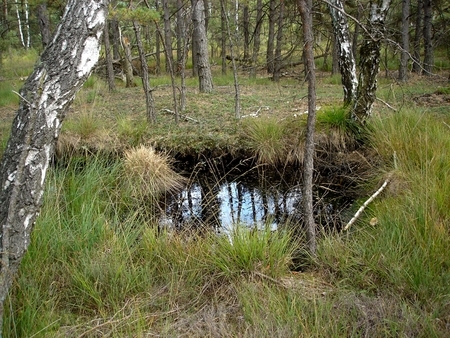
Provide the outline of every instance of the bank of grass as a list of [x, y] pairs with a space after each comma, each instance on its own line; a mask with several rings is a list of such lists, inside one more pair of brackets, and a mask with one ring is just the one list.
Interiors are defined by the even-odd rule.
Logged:
[[[425, 110], [409, 109], [399, 113], [389, 114], [372, 121], [373, 132], [371, 136], [372, 144], [383, 160], [383, 169], [380, 173], [380, 182], [390, 176], [390, 183], [383, 197], [376, 200], [355, 228], [337, 238], [328, 238], [321, 244], [318, 261], [321, 268], [329, 271], [333, 278], [338, 277], [345, 285], [362, 290], [374, 295], [383, 294], [394, 294], [406, 304], [410, 304], [419, 309], [430, 326], [432, 336], [445, 336], [450, 322], [450, 258], [447, 254], [450, 249], [449, 231], [450, 227], [450, 147], [449, 128], [442, 119], [430, 114]], [[372, 216], [377, 218], [376, 225], [370, 226], [368, 221]]]

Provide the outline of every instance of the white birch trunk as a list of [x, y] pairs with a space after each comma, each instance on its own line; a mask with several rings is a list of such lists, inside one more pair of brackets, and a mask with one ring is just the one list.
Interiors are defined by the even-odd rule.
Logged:
[[377, 82], [377, 75], [379, 71], [380, 59], [380, 52], [382, 40], [384, 36], [385, 27], [384, 26], [387, 13], [391, 0], [378, 0], [371, 3], [371, 9], [367, 29], [364, 34], [364, 39], [360, 53], [360, 68], [357, 95], [354, 106], [352, 110], [352, 118], [360, 123], [364, 123], [367, 118], [371, 116], [373, 104], [376, 98]]
[[335, 38], [335, 43], [338, 53], [338, 59], [344, 92], [344, 104], [350, 104], [355, 100], [358, 83], [356, 71], [356, 64], [352, 48], [352, 44], [350, 38], [348, 22], [341, 0], [329, 0], [329, 8], [333, 25], [333, 31]]
[[26, 47], [23, 34], [21, 19], [20, 14], [18, 3], [17, 1], [15, 4], [16, 13], [18, 24], [18, 28], [20, 40], [23, 47], [26, 48]]
[[27, 35], [26, 44], [26, 49], [29, 49], [31, 44], [29, 20], [29, 9], [27, 0], [24, 0], [25, 14], [25, 26]]

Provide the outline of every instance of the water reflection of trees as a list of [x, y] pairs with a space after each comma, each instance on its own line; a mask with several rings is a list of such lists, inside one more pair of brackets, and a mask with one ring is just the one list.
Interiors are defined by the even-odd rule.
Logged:
[[165, 206], [166, 214], [165, 220], [171, 225], [177, 228], [207, 226], [216, 228], [222, 226], [228, 227], [234, 224], [242, 223], [251, 226], [256, 225], [269, 224], [273, 227], [295, 214], [301, 199], [301, 187], [297, 185], [288, 185], [277, 182], [271, 185], [260, 181], [240, 178], [219, 181], [208, 177], [203, 177], [194, 181], [184, 190], [168, 198]]

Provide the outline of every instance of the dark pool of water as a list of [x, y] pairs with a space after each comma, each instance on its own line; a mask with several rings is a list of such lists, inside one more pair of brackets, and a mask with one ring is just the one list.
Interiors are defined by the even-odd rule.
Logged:
[[[242, 224], [252, 227], [263, 227], [268, 225], [273, 229], [287, 222], [294, 222], [301, 223], [301, 206], [302, 198], [301, 173], [294, 170], [280, 172], [272, 171], [265, 171], [260, 168], [236, 170], [221, 174], [214, 170], [203, 170], [193, 175], [185, 189], [173, 195], [166, 196], [162, 204], [163, 213], [160, 219], [162, 225], [177, 229], [206, 227], [226, 230], [237, 224]], [[337, 194], [331, 194], [328, 190], [318, 189], [314, 192], [315, 198], [315, 215], [317, 224], [329, 229], [339, 229], [341, 225], [341, 212], [350, 205], [350, 201], [344, 197]]]

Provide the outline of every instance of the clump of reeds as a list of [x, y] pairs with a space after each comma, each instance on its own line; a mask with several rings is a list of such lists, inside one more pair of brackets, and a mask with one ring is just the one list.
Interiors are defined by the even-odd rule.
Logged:
[[166, 153], [157, 153], [154, 148], [145, 145], [141, 145], [125, 152], [123, 164], [123, 177], [125, 180], [127, 188], [131, 190], [131, 195], [137, 197], [157, 197], [166, 192], [172, 192], [182, 188], [186, 180], [171, 168], [172, 162], [171, 158]]
[[354, 147], [357, 139], [360, 137], [359, 133], [360, 131], [356, 122], [350, 118], [350, 113], [348, 109], [344, 107], [329, 107], [321, 110], [317, 115], [317, 129], [318, 138], [322, 139], [318, 142], [328, 146], [327, 147], [331, 150], [338, 151], [343, 151], [348, 150]]
[[250, 148], [254, 153], [259, 164], [264, 164], [275, 165], [281, 163], [286, 156], [286, 152], [284, 138], [284, 125], [275, 119], [254, 119], [245, 121], [243, 125], [245, 136]]

